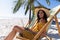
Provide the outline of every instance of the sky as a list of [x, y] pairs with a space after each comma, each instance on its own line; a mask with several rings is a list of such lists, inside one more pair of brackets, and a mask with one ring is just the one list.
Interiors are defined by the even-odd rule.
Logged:
[[[29, 15], [28, 16], [29, 11], [26, 16], [25, 13], [24, 15], [25, 10], [23, 6], [14, 14], [13, 13], [13, 9], [16, 3], [14, 1], [16, 0], [0, 0], [0, 19], [3, 18], [17, 18], [28, 17]], [[51, 9], [55, 7], [56, 6], [60, 5], [60, 2], [58, 2], [54, 0], [50, 0], [51, 4], [50, 2], [50, 6], [49, 4], [48, 6], [45, 0], [39, 0], [41, 1], [38, 0], [40, 3], [46, 7]], [[35, 1], [35, 6], [37, 6], [38, 5]], [[57, 15], [58, 17], [59, 19], [60, 17], [59, 15], [60, 15], [60, 14]]]

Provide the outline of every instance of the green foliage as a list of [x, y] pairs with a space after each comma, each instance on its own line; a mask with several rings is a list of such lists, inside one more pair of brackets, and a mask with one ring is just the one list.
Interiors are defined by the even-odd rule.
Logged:
[[48, 0], [46, 0], [46, 2], [49, 6], [50, 5], [50, 1]]
[[60, 0], [55, 0], [59, 2], [60, 2]]
[[20, 1], [22, 0], [18, 0], [17, 4], [16, 5], [13, 10], [13, 13], [17, 12], [21, 6], [23, 4], [24, 4], [25, 1], [24, 0]]
[[[18, 0], [17, 4], [15, 6], [13, 10], [13, 13], [17, 12], [21, 6], [25, 4], [25, 6], [24, 6], [27, 9], [25, 10], [25, 15], [27, 13], [28, 9], [30, 9], [29, 7], [31, 6], [31, 9], [34, 10], [34, 2], [36, 1], [40, 6], [43, 6], [43, 5], [41, 5], [41, 3], [38, 1], [37, 0], [27, 0], [27, 3], [26, 0]], [[25, 2], [26, 2], [26, 3]], [[26, 6], [26, 7], [25, 6]]]
[[[13, 13], [16, 13], [23, 4], [26, 10], [25, 11], [25, 16], [27, 13], [29, 9], [30, 11], [29, 16], [29, 20], [32, 21], [34, 17], [34, 8], [35, 10], [34, 2], [37, 2], [40, 6], [45, 8], [39, 1], [35, 0], [18, 0], [16, 5], [15, 6], [13, 10]], [[49, 0], [46, 0], [47, 3], [50, 4]], [[33, 12], [31, 16], [31, 10]]]
[[25, 15], [26, 15], [29, 8], [29, 4], [28, 4], [25, 11]]

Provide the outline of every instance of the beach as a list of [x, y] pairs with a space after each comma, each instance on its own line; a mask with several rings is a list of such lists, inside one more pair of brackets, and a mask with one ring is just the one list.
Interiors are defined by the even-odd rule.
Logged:
[[[4, 39], [12, 30], [15, 25], [21, 26], [21, 27], [25, 26], [28, 22], [28, 18], [23, 18], [25, 19], [21, 18], [10, 18], [8, 19], [0, 19], [0, 40], [4, 40]], [[51, 25], [48, 30], [47, 35], [53, 39], [54, 40], [60, 40], [60, 35], [59, 37], [58, 32], [56, 26], [56, 25], [51, 24]], [[14, 40], [18, 40], [15, 36], [14, 39]], [[17, 32], [16, 36], [18, 34]]]

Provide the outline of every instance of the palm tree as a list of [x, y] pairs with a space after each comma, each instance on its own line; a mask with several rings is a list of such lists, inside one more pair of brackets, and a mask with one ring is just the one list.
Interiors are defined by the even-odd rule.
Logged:
[[[43, 6], [39, 1], [35, 0], [18, 0], [17, 4], [16, 5], [13, 10], [13, 13], [17, 12], [22, 5], [24, 5], [25, 9], [26, 7], [25, 14], [26, 16], [28, 9], [30, 11], [29, 16], [29, 24], [31, 22], [34, 16], [34, 11], [35, 7], [34, 6], [34, 2], [36, 2], [40, 5], [39, 6], [46, 8], [46, 7]], [[46, 0], [46, 2], [49, 6], [50, 4], [50, 0]], [[31, 16], [31, 12], [32, 10], [33, 14]], [[56, 1], [60, 1], [60, 0], [56, 0]]]
[[[41, 4], [39, 1], [35, 0], [18, 0], [18, 1], [13, 11], [13, 13], [17, 12], [22, 5], [24, 5], [24, 7], [26, 8], [25, 13], [26, 16], [28, 9], [30, 13], [29, 14], [29, 24], [31, 22], [34, 16], [34, 11], [35, 7], [34, 6], [34, 2], [37, 2], [40, 6], [45, 7], [42, 5]], [[31, 16], [31, 12], [32, 10], [33, 14]]]

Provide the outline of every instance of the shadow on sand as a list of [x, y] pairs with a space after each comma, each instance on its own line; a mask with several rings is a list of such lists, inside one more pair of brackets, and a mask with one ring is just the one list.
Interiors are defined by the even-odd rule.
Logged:
[[49, 37], [57, 39], [60, 39], [60, 38], [59, 34], [47, 34]]

